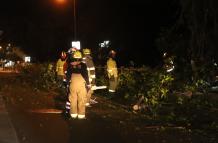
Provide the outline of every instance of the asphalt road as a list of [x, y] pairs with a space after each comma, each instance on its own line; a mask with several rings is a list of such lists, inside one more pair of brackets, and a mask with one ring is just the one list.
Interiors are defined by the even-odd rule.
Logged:
[[[63, 118], [62, 114], [57, 113], [39, 113], [26, 111], [12, 108], [8, 106], [8, 110], [14, 126], [18, 135], [18, 137], [21, 143], [75, 143], [73, 142], [80, 143], [103, 143], [101, 142], [118, 143], [131, 142], [135, 139], [130, 136], [124, 138], [120, 124], [122, 124], [119, 119], [109, 119], [114, 113], [114, 111], [109, 114], [107, 113], [111, 111], [101, 111], [105, 109], [93, 109], [99, 107], [94, 107], [87, 109], [87, 120], [71, 120]], [[105, 116], [101, 113], [105, 112]], [[97, 110], [97, 114], [95, 113]], [[134, 129], [132, 132], [134, 133]]]
[[144, 119], [132, 114], [119, 109], [112, 108], [107, 106], [100, 102], [92, 107], [87, 109], [87, 120], [66, 120], [61, 114], [57, 113], [42, 113], [30, 112], [26, 110], [12, 107], [8, 107], [10, 116], [13, 124], [18, 136], [20, 143], [158, 143], [162, 142], [173, 143], [188, 143], [194, 142], [198, 139], [185, 130], [183, 127], [173, 128], [167, 131], [161, 130], [162, 127], [148, 122]]

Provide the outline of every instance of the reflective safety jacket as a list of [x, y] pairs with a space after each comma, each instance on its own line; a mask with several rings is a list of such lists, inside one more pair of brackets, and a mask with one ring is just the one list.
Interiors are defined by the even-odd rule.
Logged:
[[63, 61], [60, 59], [59, 58], [56, 64], [56, 69], [57, 75], [59, 75], [63, 76], [64, 74], [63, 66], [64, 66], [65, 61]]
[[116, 61], [114, 59], [110, 58], [107, 60], [107, 70], [108, 76], [110, 79], [113, 75], [113, 77], [118, 77], [118, 73]]
[[87, 55], [83, 57], [83, 63], [85, 63], [86, 64], [88, 73], [89, 81], [92, 85], [95, 85], [95, 77], [96, 79], [95, 72], [95, 68], [93, 60], [91, 56], [89, 55]]

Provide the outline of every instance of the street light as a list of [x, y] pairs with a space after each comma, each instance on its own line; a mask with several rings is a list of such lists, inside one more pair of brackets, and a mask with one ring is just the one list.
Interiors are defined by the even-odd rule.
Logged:
[[65, 0], [56, 0], [58, 4], [59, 3], [61, 4], [65, 3]]

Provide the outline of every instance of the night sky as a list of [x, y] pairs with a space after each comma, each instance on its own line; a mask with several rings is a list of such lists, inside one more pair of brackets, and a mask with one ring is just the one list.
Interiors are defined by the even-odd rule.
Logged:
[[[77, 40], [81, 40], [82, 48], [91, 48], [93, 52], [98, 50], [98, 44], [104, 40], [110, 40], [111, 44], [110, 48], [115, 49], [118, 53], [119, 65], [127, 65], [130, 60], [133, 60], [136, 64], [157, 65], [160, 61], [160, 54], [157, 49], [154, 41], [158, 37], [161, 28], [166, 28], [172, 26], [176, 19], [175, 13], [178, 9], [176, 2], [178, 0], [97, 0], [76, 0], [77, 4]], [[60, 51], [68, 49], [74, 37], [73, 22], [73, 0], [68, 0], [62, 5], [56, 3], [56, 0], [7, 0], [1, 1], [0, 8], [0, 30], [4, 31], [0, 42], [10, 42], [17, 46], [21, 47], [25, 51], [32, 56], [38, 61], [55, 61], [58, 57]]]

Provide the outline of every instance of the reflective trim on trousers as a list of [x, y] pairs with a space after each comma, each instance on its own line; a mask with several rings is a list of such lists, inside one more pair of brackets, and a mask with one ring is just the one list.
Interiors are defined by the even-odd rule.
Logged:
[[88, 71], [93, 70], [95, 70], [95, 67], [94, 67], [87, 68]]
[[68, 110], [70, 110], [70, 106], [66, 106], [64, 107]]
[[79, 113], [78, 118], [79, 119], [84, 119], [85, 117], [85, 115], [80, 115]]
[[70, 102], [67, 101], [65, 107], [65, 108], [70, 110]]
[[70, 102], [68, 101], [67, 100], [66, 105], [70, 105]]
[[115, 92], [115, 90], [113, 90], [109, 89], [109, 92]]
[[77, 118], [78, 114], [70, 114], [72, 118]]

